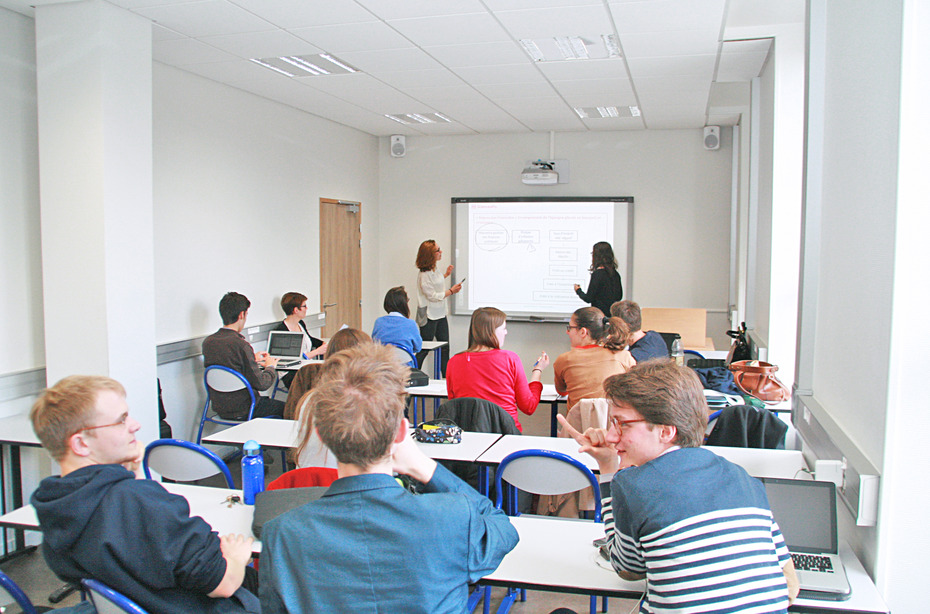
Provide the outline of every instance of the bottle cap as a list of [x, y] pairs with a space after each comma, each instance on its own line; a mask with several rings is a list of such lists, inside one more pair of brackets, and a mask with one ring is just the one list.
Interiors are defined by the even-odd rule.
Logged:
[[256, 455], [259, 453], [260, 447], [256, 440], [247, 440], [243, 446], [244, 452], [248, 455]]

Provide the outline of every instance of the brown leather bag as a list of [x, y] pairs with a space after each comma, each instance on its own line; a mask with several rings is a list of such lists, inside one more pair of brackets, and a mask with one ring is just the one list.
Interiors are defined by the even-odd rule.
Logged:
[[767, 403], [774, 404], [790, 399], [790, 390], [773, 374], [778, 370], [777, 366], [766, 362], [745, 360], [731, 363], [728, 368], [733, 372], [734, 381], [739, 389], [744, 393]]

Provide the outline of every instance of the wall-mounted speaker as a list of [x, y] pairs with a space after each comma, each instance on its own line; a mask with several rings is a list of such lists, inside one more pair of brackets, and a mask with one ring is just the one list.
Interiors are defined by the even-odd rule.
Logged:
[[390, 138], [390, 152], [392, 157], [402, 157], [406, 154], [405, 136], [401, 135], [392, 135]]
[[703, 142], [705, 150], [718, 150], [720, 146], [720, 126], [706, 126], [703, 130]]

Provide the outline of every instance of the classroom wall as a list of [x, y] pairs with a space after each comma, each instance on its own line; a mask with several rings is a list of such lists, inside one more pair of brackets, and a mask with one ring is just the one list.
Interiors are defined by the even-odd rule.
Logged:
[[[417, 271], [413, 264], [420, 241], [434, 237], [445, 250], [443, 265], [451, 262], [451, 198], [469, 196], [634, 196], [633, 299], [647, 307], [693, 307], [722, 310], [708, 315], [708, 333], [719, 347], [726, 347], [728, 289], [732, 130], [724, 127], [719, 151], [704, 151], [701, 130], [555, 133], [555, 158], [570, 160], [570, 183], [553, 186], [525, 186], [519, 176], [527, 161], [549, 157], [549, 134], [407, 137], [407, 156], [390, 158], [387, 138], [380, 139], [379, 150], [382, 221], [378, 304], [386, 289], [403, 283], [413, 296]], [[516, 351], [525, 362], [532, 362], [543, 349], [553, 358], [569, 348], [564, 325], [514, 322], [508, 324], [507, 348]], [[451, 316], [452, 352], [462, 351], [467, 343], [468, 316]], [[536, 415], [529, 423], [534, 434], [538, 418], [548, 431], [547, 423]], [[543, 382], [552, 382], [551, 368], [543, 374]], [[577, 282], [587, 286], [587, 276]]]
[[[41, 267], [41, 249], [38, 202], [38, 155], [34, 26], [32, 20], [0, 7], [0, 110], [0, 200], [0, 313], [0, 336], [5, 351], [0, 352], [0, 374], [44, 366], [43, 309]], [[5, 413], [0, 405], [0, 415]]]
[[[377, 138], [297, 110], [156, 62], [154, 66], [154, 172], [156, 331], [158, 344], [212, 333], [222, 324], [216, 306], [224, 293], [234, 289], [252, 300], [247, 326], [284, 319], [279, 303], [282, 293], [293, 290], [307, 294], [309, 305], [319, 307], [319, 199], [325, 197], [362, 202], [362, 263], [363, 321], [373, 322], [377, 305], [366, 299], [380, 295], [378, 281], [379, 211]], [[159, 366], [168, 417], [178, 436], [189, 437], [203, 404], [200, 358]]]

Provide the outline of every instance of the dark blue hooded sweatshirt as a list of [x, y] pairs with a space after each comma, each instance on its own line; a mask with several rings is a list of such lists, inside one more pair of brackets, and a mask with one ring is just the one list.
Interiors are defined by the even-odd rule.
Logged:
[[226, 568], [218, 536], [202, 518], [190, 516], [189, 504], [183, 497], [169, 493], [156, 481], [135, 479], [135, 475], [118, 464], [83, 467], [63, 477], [53, 476], [43, 480], [31, 498], [44, 535], [43, 553], [50, 568], [62, 579], [73, 582], [85, 578], [97, 579], [130, 598], [151, 613], [207, 612], [212, 613], [259, 611], [255, 596], [242, 588], [230, 599], [214, 599], [206, 596], [221, 583]]

